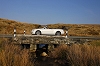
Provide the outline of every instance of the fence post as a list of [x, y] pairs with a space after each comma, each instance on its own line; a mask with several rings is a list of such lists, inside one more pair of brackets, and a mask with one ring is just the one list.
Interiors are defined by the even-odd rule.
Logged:
[[25, 28], [24, 30], [24, 36], [25, 34]]
[[16, 28], [14, 28], [14, 37], [16, 37]]
[[66, 38], [68, 38], [68, 30], [66, 30]]

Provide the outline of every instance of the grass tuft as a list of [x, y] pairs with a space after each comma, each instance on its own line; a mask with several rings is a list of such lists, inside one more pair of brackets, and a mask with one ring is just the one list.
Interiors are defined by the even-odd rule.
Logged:
[[51, 56], [54, 58], [56, 58], [58, 63], [61, 64], [66, 65], [66, 64], [70, 66], [100, 66], [100, 47], [98, 46], [99, 47], [87, 45], [74, 45], [70, 46], [63, 45], [59, 46], [59, 47], [54, 50], [56, 51], [53, 51]]
[[[22, 50], [19, 46], [16, 46], [12, 44], [3, 44], [2, 47], [3, 47], [1, 51], [0, 52], [0, 66], [34, 66], [34, 65], [30, 59], [30, 57], [29, 50], [25, 49]], [[7, 41], [7, 43], [8, 43], [8, 42]]]

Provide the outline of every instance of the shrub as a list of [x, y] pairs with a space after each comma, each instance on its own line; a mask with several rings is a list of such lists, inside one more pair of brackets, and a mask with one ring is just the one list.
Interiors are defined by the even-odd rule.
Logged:
[[56, 51], [53, 51], [51, 56], [54, 58], [61, 58], [56, 60], [60, 63], [58, 64], [60, 64], [72, 66], [100, 66], [100, 47], [96, 47], [87, 45], [74, 45], [70, 46], [62, 45], [63, 46], [59, 46], [59, 47], [54, 50]]
[[12, 44], [6, 44], [1, 47], [3, 47], [1, 51], [0, 52], [0, 66], [34, 66], [30, 59], [29, 55], [29, 51], [27, 49], [21, 50], [22, 49], [18, 46], [16, 46]]
[[95, 30], [88, 30], [88, 34], [91, 35], [99, 35], [99, 32]]

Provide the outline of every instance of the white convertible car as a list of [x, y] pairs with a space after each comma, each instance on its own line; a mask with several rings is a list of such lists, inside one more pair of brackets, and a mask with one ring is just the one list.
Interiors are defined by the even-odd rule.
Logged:
[[44, 28], [36, 29], [34, 29], [31, 31], [32, 35], [60, 35], [64, 34], [64, 30], [62, 29], [49, 29], [45, 27]]

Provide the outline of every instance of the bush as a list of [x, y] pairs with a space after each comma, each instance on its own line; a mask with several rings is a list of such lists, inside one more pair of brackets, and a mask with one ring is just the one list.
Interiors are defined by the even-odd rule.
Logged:
[[24, 50], [20, 50], [22, 49], [18, 46], [16, 46], [12, 44], [6, 44], [1, 47], [3, 47], [1, 51], [0, 52], [0, 66], [34, 66], [30, 59], [29, 55], [29, 51], [25, 49]]
[[95, 30], [88, 30], [88, 34], [91, 35], [99, 35], [99, 32]]
[[[51, 56], [54, 58], [57, 58], [57, 62], [59, 62], [59, 64], [73, 66], [100, 66], [100, 47], [95, 47], [87, 45], [74, 45], [70, 46], [62, 45], [63, 46], [59, 46], [59, 47], [54, 50], [56, 51], [53, 51]], [[61, 59], [58, 59], [59, 58]]]

